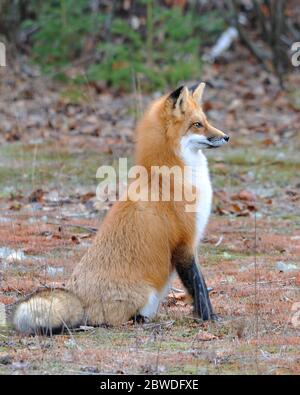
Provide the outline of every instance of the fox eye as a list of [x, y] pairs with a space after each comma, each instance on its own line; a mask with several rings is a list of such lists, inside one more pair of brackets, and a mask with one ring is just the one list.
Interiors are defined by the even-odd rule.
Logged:
[[192, 125], [197, 128], [202, 128], [203, 126], [204, 125], [200, 122], [197, 122]]

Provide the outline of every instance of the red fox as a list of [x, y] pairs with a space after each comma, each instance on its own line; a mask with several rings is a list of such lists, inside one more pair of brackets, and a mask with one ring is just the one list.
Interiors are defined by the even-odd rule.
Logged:
[[212, 191], [206, 159], [201, 149], [219, 147], [230, 140], [226, 134], [210, 125], [202, 109], [201, 101], [205, 84], [201, 83], [196, 88], [180, 87], [170, 94], [164, 96], [152, 103], [137, 126], [136, 163], [144, 167], [149, 175], [153, 166], [188, 167], [192, 170], [188, 182], [199, 195], [196, 212], [187, 212], [184, 201], [134, 201], [130, 199], [116, 202], [108, 213], [101, 226], [92, 245], [75, 268], [65, 288], [39, 291], [28, 299], [20, 302], [16, 305], [12, 318], [13, 325], [18, 331], [29, 334], [40, 333], [53, 333], [85, 324], [94, 325], [119, 325], [132, 319], [141, 320], [150, 319], [155, 316], [168, 289], [173, 273], [177, 272], [184, 286], [192, 298], [195, 315], [204, 320], [212, 319], [214, 315], [204, 279], [195, 260], [195, 251], [207, 223], [211, 209]]

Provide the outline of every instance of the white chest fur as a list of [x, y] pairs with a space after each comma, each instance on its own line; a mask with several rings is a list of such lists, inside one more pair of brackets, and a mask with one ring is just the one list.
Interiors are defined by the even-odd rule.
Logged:
[[195, 213], [196, 217], [196, 238], [195, 242], [198, 243], [203, 236], [205, 228], [207, 224], [211, 210], [212, 198], [212, 188], [209, 173], [207, 160], [202, 151], [193, 149], [189, 143], [189, 138], [184, 137], [181, 142], [181, 155], [185, 164], [190, 170], [190, 181], [197, 189], [199, 196]]

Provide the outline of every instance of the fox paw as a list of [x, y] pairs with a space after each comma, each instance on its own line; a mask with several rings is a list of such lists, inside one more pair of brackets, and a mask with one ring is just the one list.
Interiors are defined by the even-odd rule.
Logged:
[[139, 324], [144, 324], [149, 322], [149, 321], [148, 317], [144, 316], [140, 314], [136, 314], [132, 319], [133, 319], [134, 323]]

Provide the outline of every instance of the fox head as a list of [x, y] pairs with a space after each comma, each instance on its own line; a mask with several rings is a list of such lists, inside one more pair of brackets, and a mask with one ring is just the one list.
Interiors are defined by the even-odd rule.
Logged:
[[205, 86], [205, 83], [200, 83], [194, 90], [190, 90], [185, 86], [181, 86], [165, 98], [165, 110], [164, 115], [168, 121], [166, 126], [168, 137], [172, 139], [179, 139], [185, 147], [197, 151], [206, 148], [216, 148], [221, 146], [229, 141], [229, 136], [211, 125], [208, 121], [202, 109], [202, 98]]
[[216, 148], [221, 146], [228, 142], [229, 138], [226, 134], [212, 126], [208, 121], [202, 109], [202, 97], [205, 86], [205, 83], [201, 83], [194, 89], [189, 89], [185, 86], [180, 87], [170, 94], [165, 95], [152, 103], [137, 125], [136, 146], [136, 162], [145, 166], [150, 166], [154, 164], [174, 164], [174, 153], [176, 158], [181, 160], [184, 153], [197, 153], [205, 148]]

